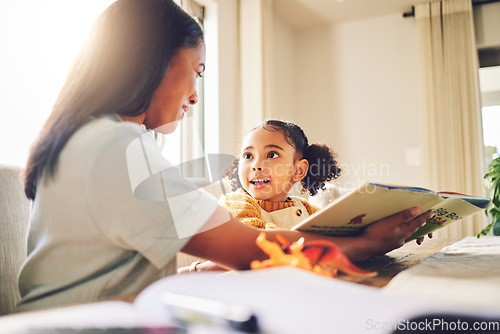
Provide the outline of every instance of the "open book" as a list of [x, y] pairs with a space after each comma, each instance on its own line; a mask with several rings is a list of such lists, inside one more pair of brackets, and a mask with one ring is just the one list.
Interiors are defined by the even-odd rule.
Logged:
[[420, 207], [422, 213], [428, 210], [434, 210], [435, 217], [427, 221], [408, 241], [420, 237], [461, 219], [486, 209], [490, 204], [490, 198], [474, 197], [458, 193], [442, 192], [438, 193], [424, 188], [404, 187], [379, 184], [368, 182], [340, 197], [292, 228], [294, 230], [330, 235], [353, 235], [359, 233], [369, 224], [414, 206]]
[[[221, 274], [216, 272], [203, 272], [168, 276], [153, 283], [141, 292], [132, 303], [120, 301], [107, 301], [52, 309], [44, 311], [20, 313], [0, 318], [0, 333], [60, 334], [121, 333], [133, 334], [146, 333], [185, 333], [230, 334], [243, 333], [227, 326], [207, 323], [195, 313], [183, 324], [174, 321], [168, 307], [170, 296], [174, 294], [209, 301], [208, 306], [214, 302], [243, 307], [251, 311], [255, 316], [260, 329], [259, 333], [288, 334], [317, 333], [353, 333], [390, 334], [400, 320], [433, 312], [455, 311], [453, 307], [443, 304], [388, 294], [379, 289], [324, 277], [304, 270], [291, 267], [274, 268]], [[190, 303], [194, 307], [207, 307], [206, 302]], [[484, 314], [484, 309], [478, 309], [478, 313]], [[382, 324], [391, 324], [390, 328]]]

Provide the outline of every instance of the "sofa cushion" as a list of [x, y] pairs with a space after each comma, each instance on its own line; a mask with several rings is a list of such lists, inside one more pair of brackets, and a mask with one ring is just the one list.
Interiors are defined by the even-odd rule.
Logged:
[[29, 221], [30, 207], [30, 202], [25, 195], [22, 178], [23, 168], [19, 167], [0, 165], [0, 283], [0, 316], [12, 312], [15, 306], [20, 299], [18, 287], [18, 277], [20, 268], [26, 257], [27, 251], [27, 230]]

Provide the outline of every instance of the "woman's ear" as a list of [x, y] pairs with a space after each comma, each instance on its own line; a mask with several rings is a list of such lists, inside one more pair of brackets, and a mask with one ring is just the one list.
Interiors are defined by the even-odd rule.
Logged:
[[293, 182], [298, 182], [302, 180], [307, 174], [309, 168], [309, 164], [308, 160], [304, 159], [302, 159], [295, 162], [295, 169], [294, 174], [292, 178]]

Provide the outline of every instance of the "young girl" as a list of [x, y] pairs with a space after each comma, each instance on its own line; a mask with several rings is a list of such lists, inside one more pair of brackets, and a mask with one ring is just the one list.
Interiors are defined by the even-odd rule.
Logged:
[[244, 139], [240, 156], [235, 162], [234, 166], [227, 174], [234, 192], [221, 197], [219, 203], [240, 219], [244, 223], [261, 229], [280, 228], [289, 228], [320, 209], [301, 198], [289, 196], [290, 191], [295, 183], [301, 182], [302, 192], [308, 191], [310, 195], [315, 195], [319, 189], [323, 188], [326, 182], [339, 177], [341, 171], [331, 149], [325, 145], [310, 144], [303, 130], [295, 124], [278, 120], [268, 120], [254, 127]]

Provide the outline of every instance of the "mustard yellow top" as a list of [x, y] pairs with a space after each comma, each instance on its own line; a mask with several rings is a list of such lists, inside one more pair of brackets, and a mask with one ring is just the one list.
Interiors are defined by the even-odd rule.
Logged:
[[[278, 228], [274, 223], [267, 223], [263, 220], [260, 208], [264, 209], [265, 211], [270, 212], [294, 206], [296, 205], [293, 200], [289, 198], [283, 202], [276, 202], [264, 200], [256, 200], [247, 193], [241, 190], [222, 196], [219, 200], [219, 204], [224, 207], [241, 221], [246, 224], [250, 225], [257, 228], [265, 229]], [[300, 200], [307, 210], [310, 215], [321, 209], [311, 204], [304, 199], [300, 198]]]

